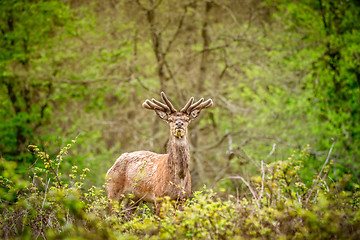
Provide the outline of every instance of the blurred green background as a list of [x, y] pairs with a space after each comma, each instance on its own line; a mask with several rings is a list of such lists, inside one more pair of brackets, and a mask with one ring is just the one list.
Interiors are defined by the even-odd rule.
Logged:
[[[224, 178], [237, 174], [247, 177], [259, 174], [257, 166], [262, 159], [266, 164], [285, 159], [295, 150], [303, 149], [310, 143], [312, 158], [305, 164], [310, 181], [314, 171], [320, 169], [333, 142], [336, 141], [332, 156], [334, 163], [331, 175], [334, 180], [343, 173], [355, 174], [354, 181], [359, 181], [360, 130], [360, 3], [356, 0], [305, 0], [299, 1], [221, 0], [163, 0], [117, 0], [27, 1], [1, 0], [0, 5], [0, 151], [2, 159], [17, 162], [17, 171], [27, 176], [36, 159], [27, 149], [28, 144], [35, 144], [52, 156], [73, 139], [78, 138], [64, 164], [70, 173], [72, 164], [91, 169], [87, 185], [103, 185], [105, 173], [121, 153], [139, 150], [149, 150], [160, 153], [165, 153], [169, 127], [153, 113], [142, 108], [141, 103], [148, 98], [159, 98], [160, 91], [164, 91], [178, 109], [192, 96], [196, 98], [212, 98], [215, 104], [212, 108], [202, 112], [200, 117], [190, 125], [191, 170], [193, 190], [205, 185], [215, 186]], [[230, 180], [220, 183], [230, 190], [234, 190], [240, 182]]]

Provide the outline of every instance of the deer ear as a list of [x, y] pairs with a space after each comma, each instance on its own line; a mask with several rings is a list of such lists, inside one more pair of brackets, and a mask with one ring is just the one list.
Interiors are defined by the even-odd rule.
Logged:
[[190, 119], [192, 120], [196, 118], [197, 116], [198, 118], [198, 116], [201, 111], [201, 109], [196, 109], [192, 111], [191, 111], [189, 115]]
[[161, 118], [163, 120], [168, 121], [169, 117], [169, 116], [166, 112], [156, 109], [155, 110], [155, 111], [159, 118]]

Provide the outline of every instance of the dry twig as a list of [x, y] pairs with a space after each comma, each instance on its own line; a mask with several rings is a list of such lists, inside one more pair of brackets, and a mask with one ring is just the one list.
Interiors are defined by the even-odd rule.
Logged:
[[[321, 176], [325, 167], [327, 164], [329, 160], [334, 146], [336, 142], [333, 138], [333, 142], [331, 147], [329, 151], [326, 159], [322, 167], [318, 176], [313, 184], [311, 189], [308, 195], [307, 199], [305, 203], [307, 204], [310, 199], [313, 192], [318, 183], [318, 181], [322, 178]], [[317, 194], [316, 195], [317, 197]]]

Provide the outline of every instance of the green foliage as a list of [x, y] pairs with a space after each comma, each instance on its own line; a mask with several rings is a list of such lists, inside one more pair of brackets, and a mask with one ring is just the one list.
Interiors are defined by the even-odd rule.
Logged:
[[[2, 0], [0, 4], [0, 162], [1, 235], [5, 238], [102, 238], [106, 239], [211, 238], [304, 238], [308, 239], [359, 238], [359, 196], [360, 84], [360, 4], [354, 0], [219, 1], [177, 0], [160, 1], [153, 7], [151, 1], [58, 1]], [[166, 151], [167, 129], [153, 114], [141, 110], [142, 100], [156, 96], [163, 89], [178, 108], [191, 96], [214, 99], [214, 106], [190, 125], [192, 187], [195, 196], [182, 206], [165, 200], [162, 220], [152, 215], [152, 206], [142, 205], [132, 217], [122, 205], [114, 207], [114, 216], [107, 213], [108, 204], [102, 186], [106, 171], [121, 153], [139, 150], [149, 150], [161, 153]], [[332, 142], [335, 138], [336, 144], [328, 164], [322, 166]], [[217, 187], [219, 194], [207, 189], [199, 190], [203, 184]], [[78, 144], [67, 145], [76, 135]], [[313, 148], [305, 147], [304, 143], [310, 143]]]
[[[75, 141], [62, 148], [54, 159], [34, 145], [28, 146], [37, 158], [38, 166], [31, 168], [31, 174], [28, 181], [24, 181], [14, 170], [16, 166], [11, 162], [1, 159], [2, 175], [1, 182], [0, 225], [2, 238], [63, 239], [71, 238], [84, 239], [94, 238], [101, 239], [211, 239], [276, 238], [317, 239], [348, 238], [355, 239], [360, 236], [360, 186], [352, 183], [346, 174], [339, 182], [328, 181], [329, 167], [308, 186], [300, 178], [304, 160], [309, 157], [307, 148], [285, 160], [276, 162], [261, 168], [261, 176], [252, 178], [249, 183], [239, 176], [249, 189], [238, 196], [228, 195], [224, 199], [212, 190], [205, 187], [193, 193], [193, 197], [184, 203], [171, 201], [167, 198], [163, 199], [160, 218], [154, 215], [146, 203], [139, 207], [133, 215], [129, 215], [123, 205], [118, 206], [115, 202], [111, 203], [105, 196], [103, 188], [92, 187], [85, 188], [84, 183], [88, 169], [80, 170], [75, 164], [69, 173], [65, 174], [62, 169], [67, 154]], [[346, 191], [347, 184], [353, 184], [353, 192]], [[108, 210], [109, 203], [113, 205], [112, 215]]]
[[35, 1], [17, 1], [7, 0], [1, 2], [0, 25], [0, 105], [0, 151], [6, 159], [18, 162], [19, 171], [25, 172], [21, 163], [32, 161], [32, 157], [26, 150], [26, 146], [35, 142], [50, 155], [54, 154], [62, 144], [80, 134], [87, 142], [72, 150], [76, 153], [67, 168], [76, 162], [79, 166], [99, 169], [102, 174], [88, 173], [93, 185], [100, 185], [107, 169], [120, 153], [143, 149], [163, 153], [167, 132], [149, 112], [140, 110], [143, 99], [154, 97], [161, 90], [166, 91], [175, 105], [184, 103], [190, 96], [213, 98], [215, 104], [212, 109], [201, 114], [201, 120], [190, 124], [191, 143], [196, 153], [194, 172], [196, 188], [240, 171], [254, 173], [255, 168], [249, 164], [249, 156], [260, 159], [270, 151], [269, 147], [276, 143], [276, 151], [269, 160], [275, 161], [291, 153], [288, 146], [298, 149], [304, 148], [303, 143], [311, 143], [315, 165], [330, 146], [332, 137], [337, 141], [334, 166], [339, 170], [334, 176], [343, 172], [355, 172], [358, 179], [359, 112], [359, 26], [359, 4], [355, 1], [263, 1], [250, 1], [241, 4], [236, 1], [165, 1], [156, 6], [152, 23], [147, 11], [150, 1], [105, 3], [97, 0], [89, 2]]
[[51, 80], [51, 75], [57, 75], [56, 71], [49, 74], [49, 68], [45, 66], [51, 61], [46, 56], [45, 50], [51, 51], [54, 47], [54, 39], [60, 40], [65, 34], [62, 32], [70, 31], [72, 27], [70, 23], [72, 15], [68, 6], [58, 1], [19, 1], [7, 0], [0, 3], [1, 12], [0, 15], [0, 28], [1, 32], [0, 47], [2, 50], [0, 54], [0, 118], [1, 122], [0, 127], [0, 147], [4, 156], [10, 160], [22, 161], [30, 157], [25, 152], [26, 145], [39, 138], [35, 136], [34, 132], [50, 118], [52, 110], [49, 104], [54, 88], [54, 84]]
[[315, 135], [320, 137], [316, 145], [319, 149], [329, 147], [328, 139], [335, 136], [340, 146], [337, 155], [347, 156], [345, 164], [353, 165], [359, 157], [358, 147], [359, 143], [360, 130], [358, 125], [360, 113], [359, 101], [360, 97], [359, 64], [360, 45], [358, 40], [360, 36], [360, 9], [357, 1], [294, 1], [268, 2], [277, 9], [274, 15], [281, 30], [289, 31], [288, 37], [284, 39], [279, 35], [279, 41], [286, 47], [270, 51], [271, 57], [287, 72], [297, 72], [299, 79], [303, 79], [301, 89], [303, 94], [290, 96], [289, 111], [299, 111], [309, 117], [309, 125], [305, 127]]

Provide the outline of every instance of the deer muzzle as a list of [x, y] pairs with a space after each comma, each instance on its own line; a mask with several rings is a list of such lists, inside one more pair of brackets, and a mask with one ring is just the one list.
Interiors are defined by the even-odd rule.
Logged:
[[182, 138], [185, 134], [185, 129], [183, 128], [175, 128], [175, 129], [173, 133], [176, 138]]

